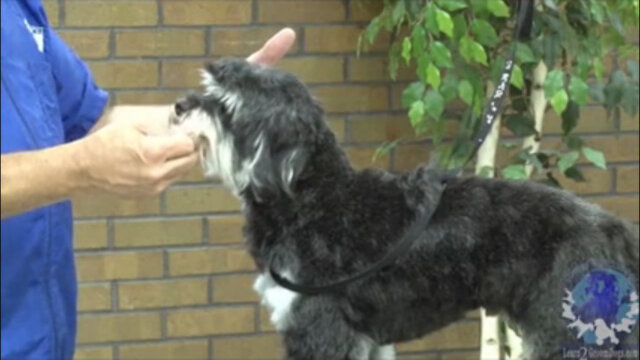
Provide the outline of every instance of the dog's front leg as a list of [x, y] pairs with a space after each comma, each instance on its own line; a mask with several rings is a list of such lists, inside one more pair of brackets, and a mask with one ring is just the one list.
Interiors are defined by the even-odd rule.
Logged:
[[290, 326], [283, 333], [287, 360], [370, 360], [371, 354], [376, 345], [370, 338], [354, 330], [347, 322], [339, 306], [339, 301], [328, 296], [315, 296], [313, 297], [302, 297], [292, 310]]

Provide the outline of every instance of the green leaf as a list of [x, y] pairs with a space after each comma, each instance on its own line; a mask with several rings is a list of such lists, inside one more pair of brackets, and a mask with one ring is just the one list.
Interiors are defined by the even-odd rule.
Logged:
[[412, 33], [412, 45], [413, 57], [417, 58], [424, 52], [426, 43], [426, 32], [422, 26], [414, 26]]
[[423, 125], [424, 120], [425, 108], [425, 103], [421, 100], [417, 100], [412, 103], [408, 114], [410, 119], [411, 125], [416, 129]]
[[576, 163], [579, 158], [580, 154], [578, 151], [570, 151], [570, 152], [563, 154], [559, 159], [557, 165], [561, 173], [565, 173], [567, 169], [571, 167]]
[[380, 29], [380, 19], [377, 17], [373, 19], [372, 20], [367, 27], [365, 33], [365, 38], [368, 44], [372, 44], [377, 36], [378, 33]]
[[437, 2], [439, 6], [443, 8], [448, 11], [452, 12], [458, 10], [463, 9], [467, 7], [467, 5], [464, 1], [460, 0], [438, 0]]
[[428, 115], [434, 119], [439, 119], [442, 114], [444, 110], [444, 99], [442, 95], [436, 90], [430, 89], [426, 94], [424, 98], [425, 110]]
[[462, 80], [458, 85], [458, 91], [460, 98], [468, 105], [472, 105], [473, 101], [474, 92], [472, 84], [467, 80]]
[[394, 42], [391, 47], [389, 51], [389, 62], [388, 67], [391, 79], [394, 80], [396, 79], [397, 71], [399, 65], [400, 49], [398, 42]]
[[453, 21], [448, 13], [436, 7], [436, 19], [437, 25], [439, 30], [446, 34], [447, 36], [452, 37], [453, 35]]
[[586, 182], [586, 179], [580, 169], [579, 169], [575, 166], [573, 166], [569, 168], [563, 173], [568, 177], [577, 182]]
[[567, 92], [563, 89], [559, 91], [550, 99], [550, 102], [554, 110], [557, 114], [562, 114], [562, 113], [566, 108], [569, 100]]
[[426, 83], [427, 81], [427, 77], [426, 70], [429, 64], [430, 64], [430, 60], [428, 54], [426, 53], [422, 53], [418, 58], [417, 62], [416, 73], [418, 77], [422, 82]]
[[492, 47], [496, 45], [499, 41], [498, 35], [492, 25], [487, 21], [483, 19], [474, 19], [471, 25], [472, 32], [481, 44]]
[[524, 85], [524, 79], [522, 70], [519, 65], [515, 65], [513, 68], [510, 83], [518, 89], [522, 89]]
[[467, 36], [464, 36], [460, 42], [460, 52], [464, 59], [469, 63], [473, 62], [477, 62], [486, 66], [487, 66], [487, 56], [485, 51], [481, 44], [473, 40]]
[[390, 142], [386, 142], [376, 149], [372, 159], [372, 162], [374, 162], [380, 157], [388, 154], [392, 149], [396, 147], [399, 141], [399, 139], [397, 139]]
[[564, 134], [568, 135], [577, 125], [580, 114], [580, 108], [575, 101], [570, 101], [567, 106], [567, 108], [563, 111], [562, 116], [562, 129]]
[[402, 57], [405, 61], [407, 65], [410, 63], [411, 57], [411, 49], [412, 45], [411, 41], [409, 37], [405, 37], [402, 44], [402, 48], [401, 55]]
[[442, 84], [440, 88], [440, 92], [444, 98], [446, 103], [450, 102], [458, 96], [458, 80], [452, 72], [448, 72], [443, 79]]
[[638, 61], [629, 60], [626, 64], [628, 70], [631, 75], [634, 82], [638, 83], [639, 79], [639, 65]]
[[396, 2], [395, 6], [392, 13], [392, 20], [394, 24], [398, 24], [402, 19], [404, 16], [406, 11], [405, 6], [405, 1], [401, 0]]
[[593, 65], [594, 73], [599, 82], [600, 81], [601, 81], [603, 77], [604, 71], [602, 60], [599, 58], [594, 58], [593, 61]]
[[501, 17], [509, 17], [510, 15], [509, 7], [505, 4], [503, 0], [487, 0], [487, 8], [494, 16]]
[[598, 23], [602, 24], [603, 20], [604, 20], [605, 10], [600, 1], [595, 0], [597, 1], [590, 1], [590, 12], [593, 17]]
[[509, 179], [520, 180], [529, 178], [528, 177], [528, 176], [524, 165], [518, 164], [508, 166], [501, 171], [504, 178]]
[[416, 101], [423, 97], [425, 91], [425, 87], [423, 83], [418, 81], [412, 83], [403, 91], [401, 101], [404, 107], [408, 108]]
[[447, 68], [452, 68], [453, 66], [452, 58], [450, 50], [440, 41], [433, 41], [430, 45], [430, 54], [433, 60], [438, 67]]
[[514, 135], [519, 136], [527, 136], [535, 134], [536, 132], [534, 125], [534, 120], [529, 116], [522, 114], [511, 114], [504, 117], [504, 124]]
[[459, 13], [453, 17], [454, 27], [454, 39], [458, 39], [465, 35], [467, 31], [467, 21], [462, 13]]
[[545, 93], [545, 95], [550, 99], [557, 93], [564, 88], [564, 72], [560, 69], [555, 69], [548, 73], [545, 79], [543, 86]]
[[606, 169], [606, 161], [603, 152], [594, 149], [590, 147], [583, 147], [582, 150], [583, 155], [594, 165], [599, 168], [604, 169]]
[[440, 31], [439, 29], [437, 17], [437, 6], [433, 2], [429, 2], [426, 7], [425, 16], [424, 21], [425, 19], [425, 26], [428, 31], [434, 35], [438, 35]]
[[572, 150], [580, 150], [583, 146], [583, 140], [579, 137], [573, 134], [570, 134], [565, 137], [565, 141], [567, 145], [568, 148]]
[[434, 89], [438, 89], [440, 85], [441, 81], [441, 78], [440, 71], [433, 63], [429, 63], [429, 64], [426, 70], [427, 78], [427, 83], [431, 85]]
[[589, 94], [589, 88], [585, 81], [580, 78], [581, 77], [573, 76], [572, 75], [569, 86], [569, 91], [572, 99], [577, 103], [582, 106], [586, 105], [588, 100]]

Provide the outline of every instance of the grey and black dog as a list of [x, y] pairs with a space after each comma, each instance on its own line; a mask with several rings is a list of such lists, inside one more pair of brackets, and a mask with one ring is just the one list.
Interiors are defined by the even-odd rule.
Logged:
[[[190, 95], [176, 102], [172, 123], [175, 128], [202, 138], [201, 159], [206, 175], [219, 177], [243, 202], [248, 248], [261, 272], [254, 286], [271, 310], [271, 319], [284, 338], [287, 360], [394, 359], [392, 343], [415, 339], [462, 318], [466, 312], [480, 307], [507, 316], [523, 337], [527, 359], [555, 359], [561, 357], [562, 347], [579, 341], [562, 317], [562, 304], [568, 279], [575, 277], [575, 269], [605, 267], [622, 270], [638, 288], [638, 233], [630, 224], [565, 191], [530, 181], [513, 181], [466, 177], [451, 179], [443, 190], [441, 171], [425, 166], [404, 174], [394, 174], [380, 170], [354, 170], [323, 118], [323, 110], [295, 75], [255, 65], [239, 59], [223, 59], [208, 65], [203, 72], [205, 93]], [[279, 287], [268, 274], [269, 265], [295, 283], [325, 284], [357, 272], [376, 262], [396, 243], [421, 210], [435, 209], [434, 217], [411, 249], [396, 265], [334, 293], [306, 296]]]

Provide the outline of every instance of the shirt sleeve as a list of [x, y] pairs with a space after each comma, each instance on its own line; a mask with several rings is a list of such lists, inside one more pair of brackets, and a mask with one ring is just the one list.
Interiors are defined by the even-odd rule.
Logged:
[[59, 107], [65, 133], [65, 138], [67, 142], [75, 140], [85, 135], [102, 115], [108, 100], [108, 94], [96, 85], [92, 75], [86, 64], [70, 49], [53, 29], [49, 28], [44, 50], [48, 57], [56, 85]]

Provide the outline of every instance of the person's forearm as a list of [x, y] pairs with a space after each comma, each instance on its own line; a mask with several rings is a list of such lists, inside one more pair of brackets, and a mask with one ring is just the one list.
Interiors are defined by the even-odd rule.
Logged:
[[41, 150], [7, 154], [0, 156], [1, 162], [1, 218], [15, 215], [37, 207], [63, 200], [86, 186], [81, 165], [77, 159], [76, 152], [77, 143], [72, 143]]

